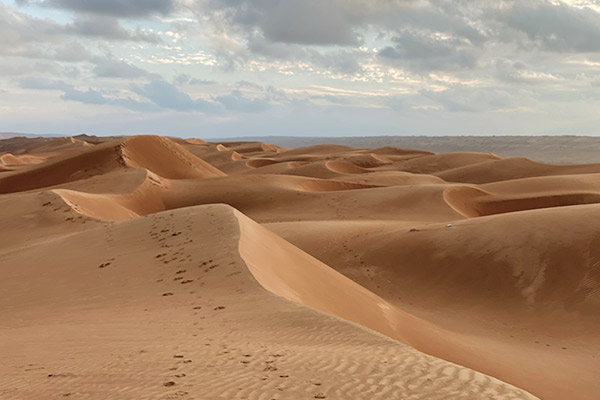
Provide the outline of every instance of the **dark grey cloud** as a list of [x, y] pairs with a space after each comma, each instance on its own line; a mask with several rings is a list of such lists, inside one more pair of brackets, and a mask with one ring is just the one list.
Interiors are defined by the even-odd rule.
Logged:
[[561, 2], [555, 2], [535, 0], [524, 2], [518, 1], [510, 2], [509, 5], [491, 10], [489, 17], [512, 29], [525, 35], [527, 40], [523, 45], [537, 47], [547, 51], [566, 52], [600, 52], [600, 13], [589, 7], [580, 8], [571, 6]]
[[156, 44], [161, 42], [160, 38], [152, 33], [138, 29], [134, 30], [127, 30], [121, 26], [117, 19], [107, 16], [85, 17], [79, 16], [71, 23], [63, 25], [46, 18], [37, 18], [0, 3], [0, 54], [39, 59], [50, 59], [58, 61], [73, 62], [88, 61], [92, 59], [89, 48], [81, 43], [87, 39], [141, 41]]
[[74, 41], [70, 41], [62, 45], [58, 45], [53, 48], [54, 52], [49, 54], [48, 58], [51, 58], [58, 61], [75, 62], [86, 61], [90, 60], [92, 56], [89, 52], [81, 43]]
[[427, 71], [434, 70], [461, 69], [470, 68], [477, 66], [478, 55], [478, 51], [469, 43], [457, 38], [441, 38], [425, 33], [417, 34], [409, 31], [405, 31], [392, 39], [393, 45], [384, 48], [379, 51], [380, 58], [385, 61], [401, 64], [412, 67], [414, 69]]
[[342, 45], [356, 44], [359, 40], [355, 31], [355, 24], [361, 17], [350, 7], [340, 7], [342, 1], [332, 0], [214, 0], [207, 3], [210, 9], [220, 12], [232, 23], [240, 26], [249, 31], [259, 29], [267, 40], [277, 42], [316, 45], [344, 44]]
[[81, 13], [107, 15], [126, 18], [131, 18], [146, 17], [155, 14], [166, 15], [170, 13], [174, 10], [175, 4], [175, 0], [16, 0], [16, 3], [21, 6], [35, 6], [56, 8], [69, 10]]
[[522, 61], [515, 61], [504, 58], [494, 60], [494, 65], [496, 72], [496, 76], [499, 80], [511, 83], [524, 84], [538, 84], [554, 82], [558, 82], [560, 78], [550, 73], [542, 71], [534, 71], [533, 67]]
[[142, 41], [152, 43], [160, 43], [161, 39], [154, 33], [143, 31], [139, 28], [133, 31], [126, 30], [115, 17], [109, 16], [77, 16], [71, 24], [66, 24], [65, 29], [66, 33], [91, 37], [95, 37], [110, 40]]
[[262, 56], [271, 59], [309, 63], [337, 73], [352, 74], [362, 69], [356, 55], [356, 51], [351, 49], [320, 50], [310, 47], [293, 44], [277, 43], [273, 43], [258, 35], [255, 35], [249, 38], [248, 45], [248, 49], [252, 56]]
[[210, 14], [218, 30], [225, 30], [230, 34], [245, 35], [247, 55], [241, 52], [220, 54], [220, 59], [226, 68], [232, 69], [257, 56], [270, 59], [307, 63], [335, 73], [354, 74], [359, 72], [368, 55], [358, 50], [358, 46], [364, 44], [366, 32], [379, 32], [382, 39], [392, 38], [392, 44], [381, 49], [383, 60], [397, 64], [399, 60], [409, 60], [403, 67], [426, 70], [472, 68], [476, 66], [480, 47], [488, 41], [489, 37], [475, 17], [482, 12], [474, 12], [467, 2], [450, 2], [438, 0], [413, 1], [409, 0], [210, 0], [197, 2], [199, 11], [203, 18]]

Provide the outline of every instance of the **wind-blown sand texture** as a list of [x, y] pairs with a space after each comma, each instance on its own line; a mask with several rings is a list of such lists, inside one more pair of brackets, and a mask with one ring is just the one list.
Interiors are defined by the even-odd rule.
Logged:
[[600, 165], [549, 165], [518, 158], [506, 159], [490, 153], [434, 153], [391, 147], [360, 149], [339, 145], [318, 145], [291, 150], [258, 142], [210, 142], [150, 136], [107, 139], [83, 136], [72, 138], [13, 138], [0, 143], [0, 399], [587, 399], [597, 399], [600, 388]]

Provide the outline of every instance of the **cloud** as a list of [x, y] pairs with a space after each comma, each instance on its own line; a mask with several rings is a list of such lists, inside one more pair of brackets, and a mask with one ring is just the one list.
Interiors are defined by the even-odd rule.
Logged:
[[29, 77], [18, 80], [18, 85], [22, 88], [36, 90], [54, 90], [62, 92], [61, 99], [67, 101], [73, 101], [90, 105], [110, 105], [124, 108], [136, 111], [146, 111], [151, 112], [160, 110], [157, 106], [151, 103], [138, 101], [129, 97], [123, 98], [106, 97], [99, 91], [89, 88], [82, 90], [78, 89], [71, 84], [64, 81], [45, 78], [33, 77]]
[[157, 74], [152, 74], [134, 65], [123, 60], [118, 60], [111, 58], [96, 58], [94, 61], [94, 66], [91, 71], [98, 77], [118, 78], [125, 79], [135, 79], [152, 77], [157, 78]]
[[26, 89], [47, 90], [58, 90], [63, 92], [61, 98], [64, 100], [68, 100], [77, 101], [86, 104], [106, 104], [108, 101], [102, 94], [97, 91], [88, 88], [87, 90], [83, 91], [77, 89], [72, 85], [60, 80], [52, 80], [44, 78], [24, 78], [19, 81], [19, 86]]
[[50, 54], [48, 58], [61, 61], [73, 62], [86, 61], [91, 59], [92, 57], [86, 48], [79, 42], [70, 41], [63, 45], [55, 46], [54, 50], [54, 54]]
[[533, 70], [531, 66], [521, 61], [514, 61], [502, 58], [495, 60], [494, 65], [496, 69], [496, 75], [500, 80], [510, 82], [532, 84], [539, 84], [547, 82], [557, 82], [561, 79], [553, 74], [542, 72], [537, 72]]
[[24, 14], [18, 12], [12, 8], [0, 3], [0, 42], [0, 53], [17, 55], [30, 53], [35, 45], [55, 39], [57, 35], [61, 33], [62, 29], [61, 25], [51, 20], [45, 19], [40, 19]]
[[117, 19], [106, 16], [86, 17], [79, 16], [71, 23], [63, 25], [47, 18], [36, 18], [0, 3], [0, 54], [38, 59], [51, 59], [59, 61], [74, 62], [85, 61], [91, 59], [89, 47], [84, 46], [81, 42], [87, 39], [117, 40], [124, 41], [141, 41], [154, 44], [162, 43], [160, 38], [151, 32], [139, 29], [133, 30], [128, 30], [122, 27]]
[[215, 103], [200, 99], [193, 99], [187, 94], [181, 91], [171, 84], [164, 81], [154, 81], [142, 86], [135, 86], [133, 89], [134, 92], [148, 99], [152, 102], [163, 108], [181, 111], [217, 111], [219, 107]]
[[95, 90], [89, 88], [84, 91], [79, 90], [72, 87], [68, 87], [70, 88], [65, 89], [64, 94], [60, 97], [64, 100], [67, 100], [80, 102], [86, 104], [104, 104], [108, 103], [107, 99], [99, 92]]
[[254, 113], [264, 111], [270, 109], [270, 103], [268, 98], [255, 98], [251, 99], [246, 97], [238, 89], [225, 96], [219, 96], [214, 99], [222, 104], [228, 110]]
[[515, 93], [511, 93], [506, 90], [499, 88], [488, 88], [484, 90], [477, 88], [473, 88], [461, 86], [457, 86], [443, 91], [435, 91], [425, 90], [421, 91], [421, 95], [437, 104], [442, 106], [446, 110], [452, 112], [472, 112], [501, 111], [509, 109], [513, 109], [523, 105], [525, 98]]
[[600, 52], [600, 13], [589, 7], [574, 7], [561, 2], [554, 2], [537, 0], [529, 2], [510, 2], [509, 6], [493, 10], [493, 18], [518, 32], [525, 34], [529, 41], [525, 44], [549, 51], [560, 52]]
[[178, 74], [173, 80], [173, 84], [177, 86], [180, 86], [188, 84], [191, 85], [208, 85], [215, 84], [216, 82], [212, 80], [204, 80], [192, 77], [190, 74]]
[[[463, 2], [452, 2], [452, 6], [441, 0], [220, 0], [196, 1], [196, 10], [201, 20], [213, 22], [217, 33], [215, 47], [222, 65], [229, 69], [242, 68], [258, 57], [266, 60], [289, 61], [313, 66], [327, 74], [354, 75], [361, 72], [364, 64], [371, 63], [372, 54], [360, 47], [373, 40], [373, 34], [378, 34], [377, 42], [383, 57], [378, 61], [418, 70], [446, 70], [476, 67], [481, 49], [489, 38], [476, 17], [482, 12], [476, 7]], [[236, 42], [237, 46], [223, 47], [223, 37], [229, 38], [228, 43]], [[391, 39], [391, 43], [385, 47], [380, 44]]]
[[16, 3], [21, 6], [33, 6], [57, 8], [69, 10], [81, 13], [96, 14], [127, 18], [139, 18], [157, 14], [162, 15], [170, 14], [174, 9], [176, 3], [172, 0], [70, 0], [16, 0]]
[[49, 90], [66, 90], [73, 87], [61, 80], [53, 80], [46, 78], [28, 77], [19, 80], [19, 87], [26, 89]]
[[[361, 68], [357, 59], [360, 52], [343, 49], [324, 51], [317, 50], [313, 48], [292, 44], [274, 43], [266, 40], [259, 36], [252, 36], [248, 42], [248, 48], [253, 56], [265, 56], [269, 59], [273, 59], [298, 62], [301, 63], [307, 63], [338, 73], [344, 73], [351, 74], [360, 70]], [[247, 58], [252, 59], [249, 55]]]
[[133, 31], [129, 31], [124, 28], [115, 17], [107, 16], [87, 16], [83, 17], [79, 16], [72, 23], [65, 26], [66, 32], [78, 35], [116, 40], [141, 41], [158, 44], [162, 42], [160, 38], [151, 32], [145, 31], [138, 29]]
[[137, 111], [158, 111], [162, 109], [169, 109], [184, 112], [191, 112], [196, 111], [210, 113], [220, 113], [224, 111], [234, 111], [246, 113], [256, 113], [265, 111], [269, 109], [272, 96], [277, 96], [281, 101], [281, 94], [273, 88], [267, 88], [263, 97], [248, 97], [238, 90], [234, 90], [228, 94], [214, 97], [210, 100], [194, 99], [168, 82], [157, 80], [141, 86], [134, 85], [131, 91], [150, 101], [140, 101], [127, 97], [107, 97], [97, 90], [90, 88], [82, 90], [62, 80], [34, 77], [26, 77], [17, 81], [20, 88], [38, 90], [54, 90], [62, 92], [61, 99], [68, 101], [75, 101], [85, 104], [118, 106]]
[[437, 37], [434, 35], [424, 33], [418, 34], [409, 31], [405, 31], [392, 39], [394, 45], [383, 48], [379, 52], [379, 56], [384, 61], [406, 65], [418, 70], [440, 70], [473, 68], [477, 65], [478, 55], [476, 50], [468, 43], [458, 38], [452, 37]]
[[213, 0], [208, 2], [208, 9], [221, 13], [230, 23], [240, 26], [248, 32], [259, 29], [268, 41], [312, 45], [349, 45], [359, 43], [359, 38], [354, 29], [355, 23], [361, 16], [355, 6], [362, 2], [350, 0], [344, 5], [344, 1], [338, 0]]

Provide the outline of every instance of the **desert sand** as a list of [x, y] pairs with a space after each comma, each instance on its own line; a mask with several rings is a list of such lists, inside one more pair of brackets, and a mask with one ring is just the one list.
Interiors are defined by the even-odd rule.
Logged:
[[600, 382], [600, 164], [544, 164], [521, 157], [507, 158], [488, 152], [435, 153], [389, 146], [366, 148], [322, 144], [290, 149], [259, 142], [217, 142], [149, 136], [99, 138], [84, 135], [70, 138], [14, 138], [0, 141], [0, 399], [442, 399], [598, 399]]

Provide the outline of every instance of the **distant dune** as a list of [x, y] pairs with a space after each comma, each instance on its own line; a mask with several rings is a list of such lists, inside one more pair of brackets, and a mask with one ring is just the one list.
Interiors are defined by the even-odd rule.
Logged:
[[[339, 143], [314, 142], [298, 149], [281, 141], [210, 141], [147, 136], [100, 138], [82, 135], [71, 138], [14, 138], [0, 141], [0, 391], [0, 399], [80, 398], [85, 399], [545, 399], [597, 399], [600, 388], [600, 236], [596, 222], [600, 216], [600, 167], [586, 151], [560, 165], [547, 163], [558, 154], [539, 147], [534, 161], [523, 157], [536, 146], [534, 139], [515, 156], [518, 139], [492, 138], [487, 149], [483, 138], [467, 138], [452, 146], [442, 139], [412, 138], [429, 142], [418, 150], [373, 138], [370, 146], [358, 146], [354, 139]], [[576, 138], [572, 152], [584, 142]]]
[[[459, 152], [491, 152], [504, 157], [525, 157], [539, 162], [572, 164], [583, 163], [600, 163], [600, 137], [586, 136], [538, 136], [376, 136], [354, 137], [262, 137], [246, 138], [246, 140], [264, 141], [288, 148], [295, 148], [318, 144], [342, 144], [357, 147], [372, 148], [384, 146], [393, 146], [403, 148], [414, 148], [436, 153]], [[240, 138], [226, 140], [242, 140]]]

